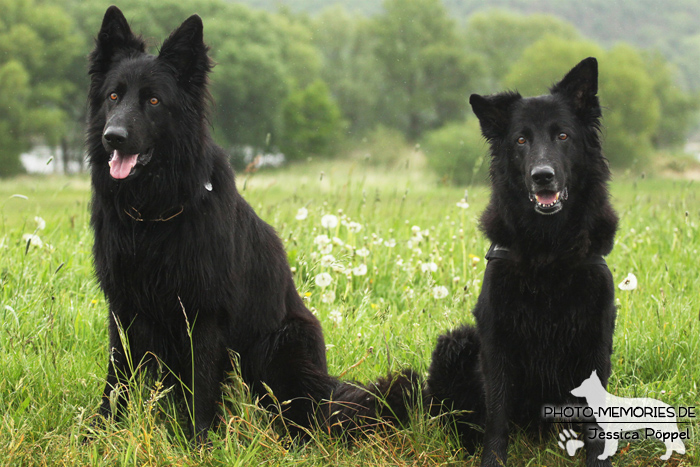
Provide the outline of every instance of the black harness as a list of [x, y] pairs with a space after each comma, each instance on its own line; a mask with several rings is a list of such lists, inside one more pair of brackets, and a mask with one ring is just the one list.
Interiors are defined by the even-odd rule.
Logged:
[[[493, 259], [502, 259], [511, 261], [515, 261], [514, 256], [509, 248], [493, 243], [492, 243], [488, 251], [484, 257], [489, 261]], [[582, 260], [580, 264], [591, 265], [608, 265], [602, 255], [592, 255]]]

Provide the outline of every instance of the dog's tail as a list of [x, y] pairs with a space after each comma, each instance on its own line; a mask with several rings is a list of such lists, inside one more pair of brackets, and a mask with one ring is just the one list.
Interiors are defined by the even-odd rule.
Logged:
[[447, 419], [454, 423], [465, 447], [471, 451], [481, 436], [474, 427], [483, 427], [485, 418], [485, 399], [482, 374], [480, 370], [479, 355], [481, 346], [479, 336], [475, 327], [467, 325], [451, 331], [439, 337], [436, 347], [433, 351], [428, 380], [423, 392], [424, 404], [430, 411], [432, 416], [450, 415]]
[[360, 431], [370, 430], [387, 422], [395, 425], [402, 424], [408, 421], [411, 411], [417, 404], [421, 397], [421, 386], [420, 379], [417, 373], [411, 370], [404, 370], [398, 373], [392, 374], [367, 384], [359, 384], [352, 382], [339, 381], [330, 400], [322, 404], [321, 408], [324, 425], [330, 428], [331, 432], [349, 434]]

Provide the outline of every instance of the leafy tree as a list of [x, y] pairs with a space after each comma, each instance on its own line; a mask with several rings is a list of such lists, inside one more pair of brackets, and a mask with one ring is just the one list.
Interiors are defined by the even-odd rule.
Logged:
[[647, 72], [641, 53], [629, 45], [619, 45], [607, 52], [594, 43], [579, 41], [566, 41], [553, 36], [546, 36], [526, 49], [504, 79], [504, 86], [519, 90], [524, 95], [537, 95], [545, 93], [548, 87], [559, 80], [568, 70], [585, 57], [594, 56], [599, 59], [599, 93], [603, 110], [604, 153], [612, 165], [618, 167], [627, 167], [636, 162], [643, 163], [649, 156], [653, 147], [652, 138], [658, 124], [660, 112], [660, 102], [654, 91], [654, 83]]
[[645, 57], [646, 69], [654, 84], [654, 90], [660, 101], [660, 117], [658, 126], [651, 139], [657, 148], [670, 148], [682, 146], [685, 142], [692, 126], [697, 123], [697, 112], [700, 107], [700, 96], [696, 93], [691, 93], [682, 89], [677, 83], [678, 71], [657, 52], [649, 54]]
[[371, 21], [358, 15], [351, 15], [343, 8], [336, 6], [324, 10], [310, 23], [314, 33], [314, 43], [321, 53], [323, 66], [320, 74], [328, 85], [340, 108], [344, 119], [348, 122], [348, 134], [362, 134], [374, 127], [378, 120], [378, 104], [381, 98], [383, 76], [374, 54], [376, 42], [371, 30]]
[[579, 39], [580, 35], [574, 26], [554, 16], [543, 14], [518, 15], [510, 11], [496, 9], [477, 12], [470, 16], [467, 22], [465, 35], [467, 44], [470, 49], [484, 56], [489, 76], [489, 87], [488, 92], [498, 91], [501, 82], [510, 69], [513, 63], [517, 61], [528, 46], [547, 35], [567, 40]]
[[[215, 104], [212, 109], [215, 139], [224, 146], [250, 146], [261, 148], [269, 142], [280, 145], [284, 139], [283, 105], [293, 89], [307, 86], [319, 78], [321, 63], [320, 56], [311, 41], [311, 32], [303, 23], [285, 15], [257, 11], [240, 4], [216, 0], [165, 0], [157, 2], [144, 2], [137, 0], [123, 0], [119, 5], [129, 21], [134, 32], [142, 34], [153, 47], [161, 43], [173, 29], [194, 12], [203, 18], [205, 41], [210, 47], [210, 53], [216, 65], [211, 75], [211, 92]], [[106, 6], [97, 2], [86, 2], [78, 0], [63, 0], [69, 10], [78, 20], [86, 37], [93, 37], [99, 29]]]
[[465, 122], [454, 122], [427, 134], [422, 145], [429, 165], [438, 175], [442, 180], [456, 184], [465, 185], [485, 183], [488, 179], [488, 169], [490, 161], [487, 154], [488, 150], [486, 143], [482, 137], [479, 124], [477, 118], [470, 118]]
[[0, 18], [0, 176], [9, 176], [22, 170], [18, 159], [19, 153], [29, 148], [31, 137], [39, 137], [51, 145], [58, 144], [71, 123], [70, 109], [74, 107], [79, 88], [74, 82], [74, 73], [79, 61], [82, 39], [76, 34], [72, 20], [59, 7], [42, 4], [36, 4], [31, 0], [3, 0]]
[[383, 75], [380, 109], [383, 122], [400, 129], [411, 139], [416, 139], [427, 129], [440, 126], [448, 119], [463, 118], [466, 112], [468, 91], [474, 87], [474, 83], [483, 73], [481, 61], [476, 57], [465, 52], [458, 39], [454, 23], [449, 17], [440, 0], [384, 0], [384, 13], [374, 19], [374, 32], [377, 42], [375, 53]]
[[284, 108], [285, 133], [286, 137], [280, 146], [289, 160], [297, 160], [313, 155], [328, 156], [338, 143], [341, 136], [342, 126], [340, 111], [330, 95], [328, 88], [323, 81], [318, 80], [305, 88], [291, 93]]

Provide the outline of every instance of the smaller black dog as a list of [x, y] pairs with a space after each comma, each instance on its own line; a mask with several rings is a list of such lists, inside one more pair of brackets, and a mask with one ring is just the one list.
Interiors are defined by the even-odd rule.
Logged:
[[[470, 102], [490, 145], [492, 191], [490, 203], [481, 217], [481, 228], [493, 244], [488, 254], [483, 286], [474, 312], [477, 327], [465, 326], [440, 337], [430, 366], [427, 393], [431, 400], [466, 413], [459, 418], [462, 441], [469, 449], [477, 442], [477, 432], [465, 423], [485, 426], [482, 466], [506, 465], [510, 421], [524, 427], [537, 428], [549, 427], [540, 417], [543, 404], [566, 404], [585, 405], [585, 401], [569, 394], [595, 370], [605, 387], [611, 370], [611, 357], [615, 315], [613, 278], [603, 258], [612, 248], [618, 219], [609, 202], [607, 184], [610, 174], [599, 140], [600, 105], [597, 96], [597, 60], [590, 58], [583, 60], [544, 96], [523, 99], [518, 93], [507, 92], [486, 97], [471, 95]], [[588, 466], [610, 466], [610, 460], [597, 460], [603, 449], [603, 442], [585, 437]]]

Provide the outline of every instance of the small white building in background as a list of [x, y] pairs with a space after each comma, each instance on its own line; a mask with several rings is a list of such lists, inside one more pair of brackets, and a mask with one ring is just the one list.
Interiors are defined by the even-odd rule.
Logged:
[[[21, 162], [27, 173], [34, 174], [53, 174], [64, 173], [64, 165], [60, 158], [61, 151], [59, 147], [51, 147], [44, 145], [38, 145], [33, 147], [30, 151], [20, 155]], [[77, 173], [82, 170], [81, 165], [76, 161], [69, 161], [67, 169], [69, 173]]]

